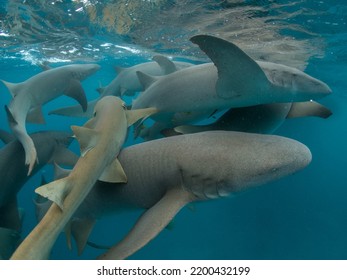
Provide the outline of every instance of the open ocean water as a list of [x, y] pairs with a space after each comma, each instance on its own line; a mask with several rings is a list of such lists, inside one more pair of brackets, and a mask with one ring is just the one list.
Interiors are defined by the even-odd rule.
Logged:
[[[176, 216], [172, 225], [142, 249], [128, 259], [347, 259], [347, 37], [347, 3], [343, 0], [308, 1], [266, 0], [192, 1], [147, 0], [112, 1], [80, 0], [64, 1], [13, 0], [0, 2], [0, 79], [11, 82], [20, 82], [42, 71], [39, 64], [45, 62], [54, 67], [72, 63], [98, 63], [102, 68], [82, 83], [89, 101], [99, 96], [95, 88], [109, 84], [115, 76], [114, 66], [129, 66], [149, 61], [154, 54], [162, 54], [177, 60], [199, 63], [209, 61], [205, 54], [189, 41], [190, 37], [199, 34], [208, 34], [223, 38], [236, 44], [253, 58], [280, 63], [298, 68], [328, 84], [334, 93], [319, 101], [334, 113], [327, 119], [310, 117], [288, 120], [274, 133], [299, 140], [310, 148], [313, 158], [310, 165], [298, 173], [233, 197], [199, 203], [186, 207]], [[98, 221], [90, 238], [93, 243], [109, 246], [115, 244], [132, 226], [141, 212], [140, 210], [105, 217]], [[19, 206], [25, 210], [22, 233], [23, 239], [36, 224], [33, 201], [35, 188], [40, 185], [42, 173], [47, 179], [52, 180], [52, 167], [47, 165], [24, 185], [18, 196]], [[87, 120], [48, 115], [49, 111], [63, 106], [76, 104], [74, 100], [62, 96], [43, 106], [46, 121], [45, 125], [26, 125], [29, 132], [54, 129], [70, 131], [70, 125], [81, 125]], [[78, 256], [75, 246], [70, 252], [66, 245], [65, 237], [62, 233], [52, 251], [51, 259], [93, 259], [103, 251], [87, 246], [82, 255]], [[4, 107], [10, 100], [10, 95], [6, 87], [0, 82], [0, 128], [10, 132]], [[130, 132], [126, 146], [138, 143], [141, 139], [134, 141]], [[78, 143], [72, 143], [71, 149], [78, 152]], [[126, 103], [131, 104], [131, 98], [126, 98]]]

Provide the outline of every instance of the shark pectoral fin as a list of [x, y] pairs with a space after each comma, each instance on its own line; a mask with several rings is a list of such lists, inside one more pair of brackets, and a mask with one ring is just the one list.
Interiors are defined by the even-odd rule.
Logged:
[[154, 108], [150, 107], [152, 108], [139, 109], [133, 110], [127, 110], [126, 113], [127, 120], [128, 126], [129, 127], [140, 119], [144, 118], [145, 119], [154, 114], [158, 112], [158, 109]]
[[30, 110], [30, 111], [27, 115], [26, 122], [34, 124], [45, 124], [45, 120], [43, 115], [42, 108], [43, 107], [39, 106]]
[[70, 225], [71, 229], [71, 233], [74, 238], [76, 242], [78, 251], [78, 255], [81, 255], [88, 241], [88, 239], [96, 222], [95, 218], [89, 217], [85, 217], [87, 218], [73, 218]]
[[216, 86], [216, 91], [218, 96], [225, 99], [236, 98], [242, 94], [253, 93], [259, 93], [260, 89], [270, 86], [270, 83], [261, 67], [250, 57], [238, 47], [232, 43], [216, 37], [205, 35], [197, 35], [190, 39], [193, 43], [197, 44], [209, 57], [214, 63], [218, 71], [218, 78]]
[[74, 80], [74, 79], [70, 81], [70, 83], [64, 93], [68, 96], [74, 99], [81, 105], [83, 111], [84, 113], [87, 109], [88, 105], [86, 96], [82, 86], [79, 80]]
[[69, 182], [67, 178], [61, 178], [63, 179], [56, 180], [48, 184], [39, 187], [35, 189], [35, 193], [36, 193], [44, 197], [49, 199], [49, 200], [54, 202], [58, 205], [61, 210], [63, 210], [63, 205], [65, 198], [68, 194], [70, 191], [70, 186]]
[[99, 178], [100, 182], [101, 181], [112, 183], [126, 183], [127, 181], [127, 177], [121, 165], [121, 164], [117, 158], [115, 158], [105, 169]]
[[136, 71], [136, 74], [140, 83], [142, 86], [143, 90], [145, 90], [150, 87], [153, 83], [157, 81], [160, 78], [153, 76], [151, 76], [140, 71]]
[[61, 165], [65, 165], [74, 166], [78, 160], [80, 158], [76, 154], [67, 148], [65, 147], [57, 147], [54, 152], [52, 157], [51, 162], [54, 162]]
[[154, 56], [153, 56], [152, 60], [156, 62], [160, 67], [163, 73], [166, 75], [174, 72], [177, 71], [176, 65], [169, 59], [167, 57], [160, 55], [156, 55]]
[[4, 130], [0, 129], [0, 137], [1, 141], [5, 143], [6, 144], [7, 144], [16, 139], [15, 136], [8, 132]]
[[317, 102], [313, 101], [309, 101], [305, 102], [298, 102], [292, 103], [291, 109], [290, 110], [286, 118], [293, 118], [302, 117], [313, 116], [323, 118], [327, 118], [332, 115], [332, 111], [326, 107]]
[[192, 194], [185, 191], [181, 188], [176, 188], [174, 189], [168, 190], [161, 200], [149, 209], [142, 215], [128, 234], [117, 244], [105, 253], [98, 257], [98, 259], [124, 259], [131, 255], [144, 246], [159, 234], [170, 222], [183, 206], [194, 200], [194, 198]]
[[79, 143], [80, 147], [81, 156], [84, 157], [87, 153], [90, 150], [95, 146], [99, 137], [99, 133], [92, 129], [84, 127], [76, 126], [72, 125], [71, 128], [73, 132]]

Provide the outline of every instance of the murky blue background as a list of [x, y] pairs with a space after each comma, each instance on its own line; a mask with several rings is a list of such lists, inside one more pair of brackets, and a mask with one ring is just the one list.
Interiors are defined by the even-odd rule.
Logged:
[[[195, 204], [182, 210], [175, 218], [173, 228], [165, 231], [129, 259], [347, 259], [347, 120], [347, 5], [344, 0], [316, 1], [238, 1], [101, 1], [38, 1], [0, 1], [0, 79], [12, 82], [21, 82], [42, 70], [36, 64], [46, 60], [54, 67], [68, 63], [95, 62], [103, 68], [82, 83], [90, 101], [98, 95], [95, 89], [101, 85], [106, 85], [116, 76], [112, 66], [128, 66], [147, 61], [157, 52], [187, 61], [208, 61], [207, 57], [188, 41], [190, 37], [197, 34], [210, 34], [233, 41], [252, 56], [297, 67], [327, 83], [334, 93], [320, 102], [332, 110], [334, 115], [327, 119], [309, 118], [289, 120], [275, 133], [299, 140], [309, 147], [313, 155], [312, 163], [303, 171], [271, 184], [266, 185], [234, 197]], [[128, 231], [141, 211], [102, 218], [97, 224], [89, 240], [99, 244], [112, 245]], [[46, 166], [25, 185], [19, 195], [19, 204], [25, 211], [23, 237], [33, 228], [36, 222], [34, 215], [33, 190], [40, 184], [42, 172], [49, 180], [52, 175], [52, 167]], [[53, 129], [69, 130], [71, 124], [83, 124], [86, 120], [47, 115], [47, 111], [75, 102], [67, 97], [61, 97], [44, 106], [47, 125], [26, 125], [29, 132]], [[75, 247], [71, 252], [67, 248], [63, 233], [52, 251], [52, 259], [93, 259], [102, 252], [88, 246], [82, 256], [78, 256]], [[0, 83], [0, 108], [9, 103], [10, 95], [5, 87]], [[5, 111], [0, 109], [0, 129], [9, 130]], [[126, 145], [135, 144], [130, 136]], [[78, 152], [78, 145], [74, 143], [71, 148]]]

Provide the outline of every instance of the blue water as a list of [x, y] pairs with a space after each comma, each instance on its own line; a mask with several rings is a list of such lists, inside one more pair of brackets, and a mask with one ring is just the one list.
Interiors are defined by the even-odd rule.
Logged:
[[[238, 44], [252, 56], [297, 67], [328, 84], [333, 91], [331, 95], [319, 101], [334, 112], [329, 119], [307, 118], [287, 120], [275, 133], [301, 141], [309, 147], [313, 156], [312, 164], [298, 173], [234, 197], [200, 203], [184, 208], [175, 218], [172, 229], [165, 230], [149, 244], [135, 254], [129, 259], [347, 259], [347, 158], [347, 92], [347, 5], [344, 0], [316, 1], [245, 1], [160, 1], [104, 1], [104, 5], [96, 1], [52, 1], [44, 5], [37, 1], [0, 1], [0, 79], [13, 82], [20, 82], [40, 72], [39, 62], [48, 61], [54, 67], [69, 63], [86, 62], [98, 63], [102, 69], [84, 81], [83, 86], [90, 101], [98, 96], [95, 88], [109, 83], [116, 75], [113, 69], [115, 65], [128, 66], [147, 61], [157, 52], [186, 61], [208, 61], [207, 57], [188, 41], [190, 36], [203, 33], [223, 37]], [[141, 211], [102, 218], [97, 224], [90, 238], [92, 242], [104, 245], [112, 245], [130, 229]], [[52, 166], [46, 166], [26, 183], [19, 195], [19, 206], [25, 209], [22, 237], [28, 234], [36, 222], [34, 214], [33, 191], [40, 184], [42, 172], [49, 179], [52, 175]], [[47, 115], [49, 111], [68, 104], [73, 105], [74, 101], [66, 97], [61, 97], [44, 106], [47, 125], [26, 125], [29, 132], [54, 129], [69, 130], [71, 124], [82, 125], [86, 120]], [[78, 256], [75, 247], [71, 252], [67, 249], [65, 237], [62, 233], [52, 252], [52, 259], [94, 259], [101, 251], [87, 246], [83, 254]], [[0, 83], [0, 108], [9, 103], [10, 95], [5, 87]], [[116, 18], [107, 21], [106, 6], [120, 8]], [[5, 110], [0, 110], [1, 128], [9, 131]], [[130, 137], [125, 145], [131, 145], [135, 142]], [[75, 142], [71, 148], [77, 152], [79, 147]], [[135, 2], [141, 2], [143, 6], [136, 6]]]

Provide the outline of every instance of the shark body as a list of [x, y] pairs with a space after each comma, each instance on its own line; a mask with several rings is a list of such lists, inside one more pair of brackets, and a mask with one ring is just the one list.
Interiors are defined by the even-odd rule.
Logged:
[[44, 259], [48, 258], [52, 247], [59, 234], [65, 227], [76, 210], [82, 202], [98, 179], [110, 182], [126, 182], [127, 178], [117, 158], [117, 156], [125, 140], [127, 133], [127, 128], [139, 119], [152, 113], [151, 109], [132, 111], [127, 111], [122, 101], [118, 97], [108, 96], [103, 98], [96, 104], [95, 108], [94, 117], [85, 123], [83, 127], [72, 126], [72, 129], [79, 142], [81, 150], [81, 156], [68, 177], [57, 180], [36, 189], [36, 192], [54, 202], [40, 222], [24, 240], [12, 256], [11, 259]]
[[209, 57], [213, 62], [198, 65], [183, 69], [162, 77], [153, 78], [138, 72], [139, 78], [145, 86], [145, 90], [133, 101], [132, 108], [136, 109], [140, 108], [153, 107], [158, 108], [158, 114], [152, 117], [154, 120], [172, 119], [177, 112], [208, 111], [212, 112], [219, 109], [223, 109], [241, 107], [272, 103], [299, 102], [319, 99], [331, 93], [331, 89], [324, 83], [297, 69], [283, 65], [262, 61], [256, 61], [251, 58], [235, 45], [230, 42], [214, 37], [205, 35], [199, 35], [191, 38], [192, 42], [197, 44]]
[[328, 118], [332, 113], [328, 108], [314, 101], [306, 101], [308, 102], [284, 103], [278, 103], [250, 106], [251, 107], [234, 108], [229, 110], [224, 114], [215, 122], [205, 125], [184, 125], [176, 127], [172, 130], [166, 131], [166, 133], [173, 133], [177, 132], [182, 134], [199, 132], [211, 130], [228, 130], [254, 133], [271, 134], [282, 125], [285, 120], [289, 118], [294, 118], [312, 116], [323, 118]]
[[37, 161], [37, 152], [33, 142], [26, 130], [25, 124], [28, 119], [37, 123], [44, 122], [41, 109], [42, 105], [64, 94], [77, 100], [85, 112], [87, 108], [87, 100], [80, 82], [98, 70], [100, 66], [96, 64], [73, 64], [46, 70], [20, 83], [11, 83], [2, 81], [10, 91], [13, 98], [8, 106], [5, 107], [10, 127], [14, 135], [22, 144], [25, 150], [26, 157], [25, 162], [28, 167], [28, 176], [32, 171], [34, 166]]
[[0, 245], [0, 258], [8, 259], [14, 251], [19, 242], [22, 222], [22, 217], [21, 213], [18, 209], [17, 202], [17, 195], [24, 184], [46, 164], [55, 162], [61, 164], [72, 166], [76, 163], [78, 157], [66, 148], [72, 142], [71, 133], [60, 131], [47, 131], [34, 133], [30, 135], [33, 140], [34, 144], [37, 149], [39, 164], [35, 165], [31, 174], [27, 177], [27, 168], [25, 164], [25, 152], [20, 142], [16, 139], [12, 140], [8, 135], [1, 131], [1, 137], [5, 136], [8, 142], [4, 147], [0, 149]]
[[152, 58], [155, 61], [142, 63], [127, 68], [119, 67], [115, 67], [117, 74], [116, 78], [111, 81], [109, 85], [98, 89], [100, 96], [98, 99], [88, 102], [88, 109], [84, 112], [80, 106], [71, 106], [57, 109], [50, 112], [49, 114], [53, 114], [65, 116], [80, 117], [85, 117], [90, 118], [92, 115], [94, 106], [99, 99], [105, 96], [111, 95], [116, 96], [130, 95], [131, 96], [142, 90], [142, 85], [137, 76], [137, 72], [140, 71], [152, 76], [159, 76], [166, 75], [191, 66], [192, 64], [184, 62], [172, 61], [164, 56], [157, 55]]
[[86, 227], [81, 226], [81, 220], [86, 225], [94, 225], [96, 219], [104, 215], [120, 211], [124, 209], [141, 208], [147, 209], [136, 223], [127, 236], [107, 252], [98, 258], [103, 259], [125, 259], [144, 246], [164, 229], [181, 208], [193, 201], [201, 201], [219, 198], [270, 182], [296, 172], [308, 165], [311, 160], [311, 153], [306, 146], [294, 140], [278, 136], [222, 131], [213, 131], [193, 134], [182, 135], [159, 139], [127, 147], [120, 152], [119, 159], [128, 177], [127, 183], [115, 185], [98, 181], [76, 213], [72, 222], [73, 234], [81, 251], [87, 241], [90, 227], [87, 232], [83, 232]]

